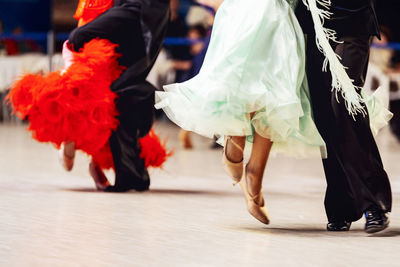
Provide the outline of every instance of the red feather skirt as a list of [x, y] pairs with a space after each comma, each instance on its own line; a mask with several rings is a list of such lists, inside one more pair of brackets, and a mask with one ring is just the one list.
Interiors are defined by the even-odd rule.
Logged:
[[[75, 142], [76, 149], [81, 150], [91, 156], [93, 161], [102, 169], [108, 169], [114, 167], [109, 141], [112, 131], [117, 129], [119, 122], [117, 118], [118, 112], [115, 106], [115, 100], [118, 95], [110, 90], [111, 83], [117, 79], [123, 71], [123, 67], [119, 66], [117, 60], [119, 55], [114, 52], [117, 45], [103, 39], [94, 39], [89, 42], [78, 52], [73, 52], [73, 63], [65, 72], [52, 72], [45, 76], [38, 74], [28, 74], [22, 77], [15, 83], [7, 97], [8, 101], [12, 104], [14, 113], [21, 118], [30, 120], [28, 130], [32, 132], [33, 138], [40, 142], [52, 142], [57, 148], [64, 142]], [[145, 159], [146, 167], [160, 167], [171, 153], [166, 151], [164, 145], [152, 131], [140, 144], [142, 149], [141, 157]]]

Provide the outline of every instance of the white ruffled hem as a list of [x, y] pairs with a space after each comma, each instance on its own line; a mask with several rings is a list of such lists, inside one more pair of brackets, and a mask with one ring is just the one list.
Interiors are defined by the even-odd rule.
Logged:
[[[304, 114], [300, 101], [288, 102], [283, 104], [272, 101], [273, 97], [267, 95], [267, 90], [262, 97], [266, 101], [258, 101], [259, 103], [264, 102], [264, 106], [258, 107], [261, 109], [256, 111], [251, 120], [249, 111], [245, 111], [244, 107], [249, 106], [255, 106], [255, 104], [243, 98], [240, 104], [229, 102], [228, 109], [222, 108], [215, 103], [222, 103], [223, 96], [219, 95], [208, 96], [206, 100], [192, 96], [197, 92], [184, 84], [172, 84], [164, 87], [166, 92], [156, 92], [156, 109], [163, 109], [167, 116], [176, 124], [185, 130], [192, 131], [204, 136], [211, 138], [215, 136], [220, 138], [218, 143], [223, 144], [224, 136], [247, 136], [248, 141], [246, 147], [251, 148], [252, 142], [252, 138], [255, 132], [262, 136], [271, 140], [274, 144], [271, 151], [271, 155], [282, 154], [297, 158], [314, 157], [322, 156], [324, 159], [326, 155], [324, 144], [316, 129], [311, 116]], [[306, 124], [302, 127], [308, 128], [306, 137], [302, 131], [301, 123]]]
[[366, 105], [368, 110], [370, 121], [370, 127], [372, 132], [375, 137], [383, 127], [387, 126], [393, 115], [384, 105], [384, 98], [385, 98], [382, 86], [375, 91], [372, 95], [368, 96], [364, 94], [364, 98], [366, 99]]

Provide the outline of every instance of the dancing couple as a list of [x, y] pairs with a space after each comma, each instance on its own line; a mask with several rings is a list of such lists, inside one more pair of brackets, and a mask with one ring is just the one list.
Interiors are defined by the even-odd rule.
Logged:
[[186, 82], [165, 86], [165, 92], [156, 92], [156, 107], [164, 110], [170, 119], [185, 130], [193, 131], [208, 137], [218, 136], [224, 145], [223, 166], [235, 183], [240, 183], [245, 196], [249, 213], [263, 223], [268, 224], [270, 220], [262, 193], [263, 175], [270, 153], [285, 153], [292, 156], [302, 156], [312, 153], [321, 153], [327, 182], [325, 205], [328, 220], [327, 231], [349, 231], [352, 222], [360, 219], [364, 213], [366, 219], [365, 230], [369, 234], [385, 229], [389, 223], [387, 213], [391, 211], [391, 189], [373, 135], [392, 116], [375, 98], [364, 94], [361, 89], [367, 68], [371, 37], [379, 33], [372, 0], [270, 0], [266, 1], [248, 0], [201, 0], [200, 3], [211, 5], [218, 9], [209, 47], [200, 73]]
[[[51, 73], [44, 76], [28, 74], [17, 81], [8, 96], [15, 113], [22, 118], [29, 120], [29, 128], [35, 139], [41, 142], [50, 142], [60, 149], [60, 158], [65, 169], [70, 171], [74, 164], [75, 150], [80, 150], [91, 156], [89, 171], [98, 190], [110, 192], [123, 192], [131, 190], [144, 191], [149, 189], [150, 181], [148, 167], [160, 167], [169, 155], [156, 135], [152, 130], [155, 87], [146, 82], [146, 78], [154, 63], [163, 44], [169, 19], [169, 0], [80, 0], [77, 10], [74, 17], [79, 20], [78, 27], [70, 35], [63, 48], [64, 70]], [[111, 185], [102, 170], [111, 168], [115, 169], [115, 184]]]

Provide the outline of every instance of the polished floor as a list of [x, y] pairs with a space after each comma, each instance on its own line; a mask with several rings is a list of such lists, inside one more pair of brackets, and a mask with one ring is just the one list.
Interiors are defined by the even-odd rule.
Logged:
[[334, 266], [400, 266], [400, 146], [387, 129], [380, 134], [378, 141], [386, 168], [392, 181], [394, 202], [390, 228], [381, 234], [368, 235], [363, 232], [363, 219], [354, 224], [350, 233], [330, 233], [325, 231], [326, 220], [323, 205], [325, 183], [320, 159], [307, 159], [299, 160], [282, 157], [273, 158], [269, 163], [264, 182], [264, 195], [271, 215], [271, 224], [266, 227], [248, 215], [239, 186], [234, 188], [220, 165], [221, 150], [208, 149], [212, 141], [194, 135], [194, 149], [190, 151], [180, 149], [177, 138], [178, 128], [160, 122], [156, 127], [161, 136], [169, 137], [169, 146], [175, 149], [175, 154], [162, 170], [153, 170], [151, 191], [143, 193], [132, 192], [121, 194], [96, 192], [87, 171], [88, 159], [80, 154], [74, 170], [68, 174], [59, 166], [56, 152], [51, 145], [40, 144], [31, 140], [23, 125], [0, 125], [0, 266]]

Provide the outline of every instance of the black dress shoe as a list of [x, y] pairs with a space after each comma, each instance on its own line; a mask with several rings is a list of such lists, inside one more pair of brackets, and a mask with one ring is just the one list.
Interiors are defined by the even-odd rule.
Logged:
[[366, 223], [365, 224], [365, 232], [370, 233], [375, 233], [383, 230], [387, 228], [389, 224], [389, 219], [385, 213], [381, 210], [371, 210], [365, 212]]
[[109, 186], [103, 191], [107, 192], [111, 192], [120, 193], [127, 192], [131, 190], [139, 191], [140, 192], [149, 190], [149, 183], [137, 184], [137, 183], [135, 184], [120, 184], [112, 186]]
[[327, 225], [327, 231], [348, 231], [350, 230], [351, 222], [341, 221], [343, 222], [329, 222]]
[[126, 192], [131, 190], [140, 191], [138, 192], [150, 190], [149, 189], [150, 183], [150, 178], [148, 173], [146, 169], [140, 178], [136, 177], [123, 176], [121, 175], [117, 178], [114, 186], [109, 186], [103, 191], [108, 192]]

